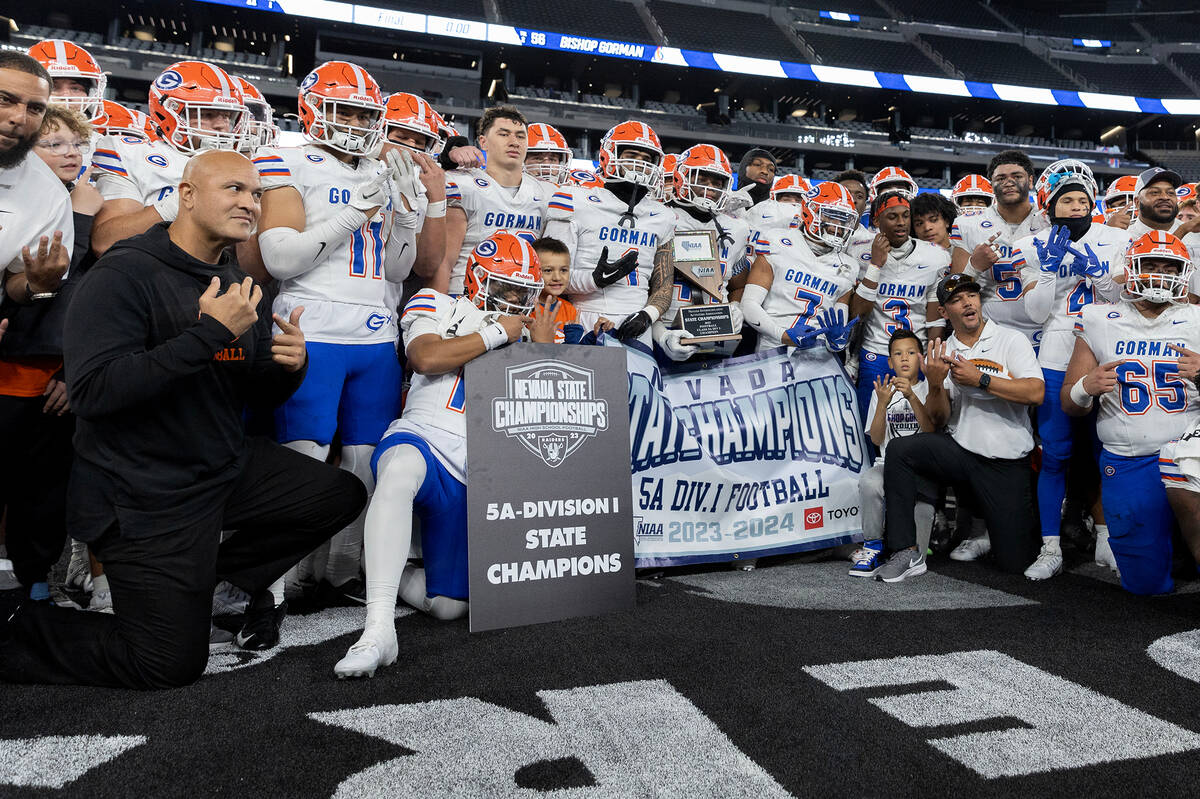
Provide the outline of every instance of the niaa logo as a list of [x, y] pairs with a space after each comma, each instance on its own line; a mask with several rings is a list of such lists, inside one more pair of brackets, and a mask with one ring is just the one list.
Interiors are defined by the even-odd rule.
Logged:
[[485, 258], [493, 257], [497, 251], [497, 246], [494, 240], [490, 239], [486, 239], [476, 246], [476, 254]]
[[155, 80], [154, 84], [156, 88], [167, 91], [177, 88], [182, 85], [183, 81], [182, 76], [176, 70], [167, 70], [160, 74], [160, 76]]

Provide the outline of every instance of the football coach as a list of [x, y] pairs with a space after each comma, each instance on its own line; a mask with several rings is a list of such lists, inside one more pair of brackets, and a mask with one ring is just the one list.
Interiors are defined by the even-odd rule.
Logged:
[[83, 278], [73, 299], [63, 342], [68, 392], [78, 419], [75, 459], [68, 496], [68, 526], [73, 536], [88, 543], [108, 574], [115, 615], [84, 613], [39, 603], [22, 603], [0, 634], [0, 678], [27, 683], [68, 683], [148, 689], [182, 686], [198, 679], [207, 664], [212, 594], [217, 580], [226, 580], [251, 594], [251, 601], [238, 643], [250, 649], [274, 645], [285, 608], [277, 606], [267, 587], [304, 556], [359, 515], [367, 500], [366, 489], [353, 474], [244, 433], [242, 413], [246, 404], [279, 404], [301, 384], [308, 361], [297, 308], [290, 319], [274, 318], [281, 332], [272, 337], [272, 317], [258, 312], [263, 290], [235, 265], [227, 248], [250, 237], [258, 221], [261, 191], [256, 170], [242, 154], [213, 151], [191, 158], [179, 186], [180, 208], [177, 219], [114, 245]]

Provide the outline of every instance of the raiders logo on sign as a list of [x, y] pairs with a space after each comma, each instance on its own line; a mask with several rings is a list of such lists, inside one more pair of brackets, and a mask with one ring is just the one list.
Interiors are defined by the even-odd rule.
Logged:
[[507, 396], [495, 398], [492, 405], [492, 428], [516, 439], [530, 452], [539, 457], [550, 467], [558, 467], [588, 439], [608, 428], [608, 402], [595, 396], [593, 370], [555, 361], [538, 361], [510, 368], [506, 370]]

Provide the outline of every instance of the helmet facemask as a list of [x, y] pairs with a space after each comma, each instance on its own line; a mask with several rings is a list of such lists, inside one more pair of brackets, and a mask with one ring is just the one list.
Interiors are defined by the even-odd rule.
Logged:
[[[566, 181], [570, 171], [570, 153], [556, 149], [540, 148], [528, 148], [523, 171], [532, 177], [547, 181], [556, 185], [561, 185]], [[552, 154], [558, 157], [556, 161], [540, 161], [530, 162], [531, 157], [539, 157], [547, 154]]]
[[[673, 190], [675, 199], [679, 202], [710, 213], [716, 213], [723, 210], [728, 200], [731, 180], [729, 176], [704, 166], [685, 166], [677, 169], [677, 174], [681, 174], [683, 180], [677, 180]], [[719, 186], [712, 186], [701, 183], [697, 180], [702, 172], [713, 177], [718, 181]]]
[[815, 202], [812, 209], [813, 223], [808, 230], [809, 236], [838, 251], [844, 250], [849, 244], [858, 224], [858, 216], [855, 210]]
[[[1126, 284], [1123, 293], [1125, 298], [1133, 301], [1141, 300], [1155, 304], [1187, 304], [1191, 276], [1193, 269], [1191, 262], [1177, 257], [1159, 252], [1152, 252], [1143, 254], [1131, 254], [1128, 259]], [[1179, 270], [1175, 273], [1159, 271], [1162, 267], [1162, 262], [1174, 263]]]
[[474, 299], [475, 304], [483, 310], [515, 315], [528, 315], [533, 311], [544, 285], [541, 279], [530, 275], [526, 278], [494, 274], [479, 264], [474, 264], [473, 269], [479, 288]]
[[[663, 180], [662, 155], [645, 149], [629, 145], [619, 145], [615, 155], [610, 162], [611, 172], [608, 180], [628, 182], [645, 187], [653, 192], [658, 193]], [[630, 158], [622, 155], [632, 149], [650, 153], [654, 159], [649, 161], [636, 158]]]
[[[175, 118], [176, 124], [171, 143], [180, 151], [192, 154], [209, 150], [238, 150], [242, 145], [248, 113], [244, 105], [231, 105], [186, 101], [167, 96], [162, 102], [164, 110]], [[229, 116], [228, 131], [218, 131], [205, 127], [203, 116], [207, 113], [217, 113]]]
[[[383, 107], [367, 103], [322, 97], [314, 94], [309, 94], [304, 97], [316, 117], [308, 132], [314, 141], [351, 156], [373, 157], [381, 150], [383, 134]], [[366, 110], [372, 114], [371, 126], [361, 126], [338, 122], [337, 117], [339, 106]]]

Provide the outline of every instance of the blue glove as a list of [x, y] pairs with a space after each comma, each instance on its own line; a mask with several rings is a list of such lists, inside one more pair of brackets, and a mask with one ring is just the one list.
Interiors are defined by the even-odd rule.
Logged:
[[1068, 252], [1075, 257], [1071, 267], [1071, 273], [1076, 276], [1097, 279], [1101, 278], [1107, 271], [1107, 264], [1102, 263], [1090, 246], [1085, 244], [1084, 247], [1085, 253], [1081, 253], [1073, 247], [1068, 246]]
[[798, 349], [806, 349], [814, 346], [817, 342], [817, 338], [823, 331], [819, 329], [811, 327], [802, 320], [792, 327], [787, 329], [786, 333], [788, 337], [795, 345]]
[[1064, 226], [1055, 226], [1050, 229], [1045, 245], [1035, 238], [1035, 244], [1041, 265], [1040, 269], [1044, 272], [1057, 272], [1069, 250], [1070, 242], [1070, 230]]
[[859, 317], [849, 318], [848, 309], [845, 304], [837, 303], [831, 308], [826, 310], [819, 315], [819, 322], [824, 332], [828, 349], [833, 352], [842, 352], [849, 344], [853, 328], [859, 321]]

